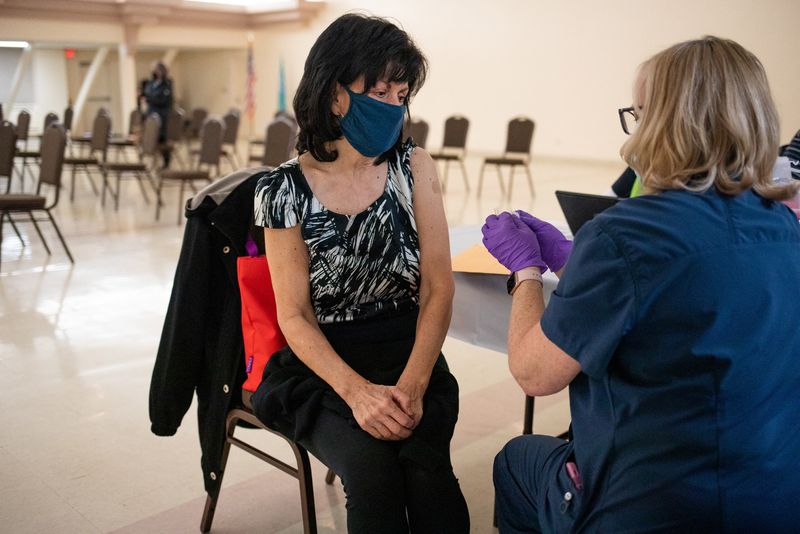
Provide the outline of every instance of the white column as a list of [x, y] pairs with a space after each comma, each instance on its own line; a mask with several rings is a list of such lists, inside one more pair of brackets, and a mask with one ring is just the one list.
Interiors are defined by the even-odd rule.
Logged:
[[12, 109], [14, 105], [24, 76], [31, 62], [33, 49], [31, 45], [28, 45], [22, 52], [16, 67], [12, 80], [11, 87], [5, 107], [5, 114], [9, 117], [11, 117]]
[[176, 48], [172, 48], [167, 50], [161, 60], [167, 68], [170, 68], [172, 63], [180, 50]]
[[78, 92], [74, 105], [73, 125], [78, 125], [88, 96], [97, 74], [106, 58], [109, 51], [109, 47], [100, 47], [97, 51]]
[[123, 135], [127, 134], [129, 126], [130, 113], [136, 106], [136, 69], [134, 53], [125, 43], [118, 44], [119, 66], [120, 109], [122, 122], [119, 131]]

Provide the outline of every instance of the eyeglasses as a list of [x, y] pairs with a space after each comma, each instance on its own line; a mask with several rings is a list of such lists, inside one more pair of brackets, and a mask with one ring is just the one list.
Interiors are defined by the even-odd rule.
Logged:
[[619, 108], [618, 110], [621, 126], [624, 132], [629, 136], [635, 130], [639, 117], [634, 107]]

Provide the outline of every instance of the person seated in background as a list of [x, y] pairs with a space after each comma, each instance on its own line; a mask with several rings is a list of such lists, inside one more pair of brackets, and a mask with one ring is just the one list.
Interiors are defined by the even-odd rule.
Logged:
[[[489, 216], [483, 228], [485, 247], [517, 277], [509, 328], [509, 367], [524, 391], [531, 396], [550, 395], [569, 386], [573, 439], [568, 442], [549, 436], [521, 436], [508, 443], [494, 460], [498, 523], [502, 533], [588, 531], [621, 532], [794, 532], [800, 503], [800, 401], [800, 331], [794, 323], [800, 299], [800, 227], [795, 216], [780, 202], [796, 194], [800, 183], [775, 183], [771, 174], [778, 150], [778, 119], [764, 69], [755, 56], [733, 41], [707, 37], [672, 46], [643, 63], [633, 90], [638, 125], [620, 151], [628, 164], [638, 172], [646, 195], [616, 204], [584, 225], [576, 235], [571, 253], [559, 231], [524, 213]], [[557, 269], [567, 253], [570, 257], [545, 311], [539, 275], [548, 267]]]
[[789, 144], [781, 147], [781, 156], [788, 158], [790, 165], [792, 177], [795, 179], [800, 180], [800, 129], [795, 135]]
[[253, 412], [269, 427], [298, 442], [342, 478], [345, 491], [348, 533], [469, 532], [468, 510], [450, 461], [450, 444], [458, 414], [458, 385], [440, 352], [449, 326], [454, 287], [442, 195], [434, 163], [429, 154], [400, 136], [410, 100], [423, 84], [428, 63], [406, 33], [384, 19], [351, 14], [338, 18], [319, 36], [308, 56], [293, 106], [299, 128], [297, 156], [258, 180], [255, 197], [255, 222], [264, 227], [265, 247], [276, 299], [278, 322], [289, 346], [269, 358], [262, 382], [252, 397]]

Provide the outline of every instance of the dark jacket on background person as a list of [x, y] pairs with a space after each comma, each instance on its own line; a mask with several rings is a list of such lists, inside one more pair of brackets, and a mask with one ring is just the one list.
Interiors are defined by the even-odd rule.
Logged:
[[[265, 173], [247, 169], [233, 174], [214, 183], [187, 203], [186, 215], [187, 221], [170, 299], [150, 385], [149, 408], [152, 433], [161, 436], [174, 435], [197, 392], [198, 426], [202, 455], [201, 462], [206, 492], [217, 490], [222, 452], [225, 439], [225, 418], [230, 408], [241, 404], [241, 387], [245, 378], [241, 315], [241, 304], [237, 275], [237, 257], [248, 255], [245, 246], [249, 231], [263, 254], [263, 231], [256, 231], [252, 224], [255, 185]], [[227, 182], [236, 188], [229, 192], [223, 187]]]
[[159, 139], [160, 143], [165, 141], [167, 122], [168, 116], [173, 104], [173, 99], [172, 80], [169, 78], [160, 79], [156, 78], [152, 78], [144, 85], [143, 94], [148, 105], [147, 115], [154, 113], [158, 114], [161, 120], [161, 126]]

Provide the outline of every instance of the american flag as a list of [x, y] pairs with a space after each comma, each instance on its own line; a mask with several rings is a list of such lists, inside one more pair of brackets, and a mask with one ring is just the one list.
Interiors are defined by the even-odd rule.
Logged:
[[247, 76], [246, 83], [245, 108], [245, 112], [250, 120], [252, 121], [255, 113], [256, 104], [255, 103], [255, 95], [254, 88], [256, 80], [253, 57], [253, 48], [252, 43], [248, 43], [247, 60]]

